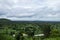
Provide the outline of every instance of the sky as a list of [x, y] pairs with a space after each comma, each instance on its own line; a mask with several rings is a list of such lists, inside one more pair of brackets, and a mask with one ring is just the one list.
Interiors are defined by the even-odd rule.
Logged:
[[18, 20], [17, 21], [23, 20], [24, 21], [37, 21], [35, 20], [40, 21], [60, 21], [60, 0], [0, 0], [0, 18], [6, 18], [14, 21]]

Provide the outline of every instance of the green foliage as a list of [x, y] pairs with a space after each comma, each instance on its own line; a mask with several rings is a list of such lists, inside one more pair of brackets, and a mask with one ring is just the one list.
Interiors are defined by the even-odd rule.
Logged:
[[26, 34], [28, 34], [30, 36], [34, 36], [34, 35], [36, 28], [32, 27], [26, 27], [25, 30]]
[[[12, 22], [12, 21], [5, 19], [0, 20], [0, 40], [14, 40], [14, 37], [12, 37], [12, 35], [9, 35], [14, 33], [17, 35], [19, 32], [28, 34], [29, 36], [31, 36], [31, 37], [34, 36], [34, 34], [36, 35], [36, 34], [45, 34], [45, 38], [46, 40], [55, 40], [56, 39], [57, 40], [58, 39], [59, 40], [59, 37], [60, 37], [60, 23], [55, 22], [55, 23], [52, 22], [52, 23], [49, 23], [47, 22], [47, 23], [42, 22], [40, 23], [40, 22], [21, 22], [21, 21], [20, 22], [18, 21], [18, 22], [15, 22], [15, 21]], [[26, 40], [31, 39], [27, 37], [27, 39]], [[53, 37], [58, 37], [58, 38], [53, 38]], [[49, 39], [48, 37], [50, 37]], [[38, 38], [36, 40], [38, 40]], [[52, 37], [52, 38], [51, 38]]]
[[45, 37], [49, 37], [50, 35], [50, 30], [51, 32], [50, 25], [44, 24], [42, 28], [42, 29], [44, 36]]
[[43, 39], [46, 40], [60, 40], [60, 37], [53, 37], [55, 38], [50, 37], [50, 38]]
[[13, 37], [5, 34], [0, 34], [0, 40], [14, 40], [14, 38], [11, 38]]
[[60, 31], [58, 29], [54, 29], [52, 30], [51, 31], [51, 36], [53, 37], [60, 36]]

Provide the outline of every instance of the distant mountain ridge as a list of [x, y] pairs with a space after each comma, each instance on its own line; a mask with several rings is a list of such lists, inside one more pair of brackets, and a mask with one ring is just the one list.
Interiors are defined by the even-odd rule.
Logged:
[[60, 21], [13, 21], [8, 19], [2, 18], [1, 17], [0, 22], [6, 22], [17, 23], [60, 23]]
[[0, 22], [5, 22], [10, 21], [12, 20], [2, 18], [1, 17]]

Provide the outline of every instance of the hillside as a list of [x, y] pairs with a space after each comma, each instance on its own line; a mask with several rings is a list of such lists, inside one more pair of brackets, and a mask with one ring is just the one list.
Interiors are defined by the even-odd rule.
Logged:
[[60, 23], [60, 21], [13, 21], [8, 19], [2, 18], [1, 20], [0, 18], [0, 23]]

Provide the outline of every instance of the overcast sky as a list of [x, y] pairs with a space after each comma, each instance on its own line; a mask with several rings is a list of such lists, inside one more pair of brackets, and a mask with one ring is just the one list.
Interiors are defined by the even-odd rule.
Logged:
[[0, 0], [0, 18], [5, 18], [13, 20], [20, 20], [33, 21], [37, 20], [50, 21], [60, 21], [60, 0]]

